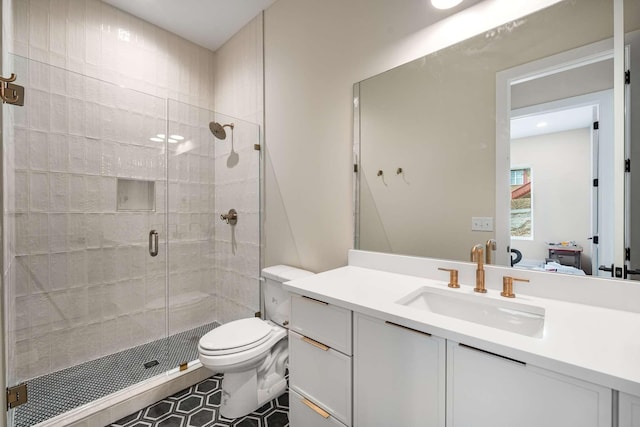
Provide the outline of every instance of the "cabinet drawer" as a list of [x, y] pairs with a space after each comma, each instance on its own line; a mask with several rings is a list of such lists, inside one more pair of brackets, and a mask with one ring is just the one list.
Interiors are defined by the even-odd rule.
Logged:
[[306, 397], [327, 411], [337, 419], [347, 425], [351, 425], [351, 395], [352, 391], [351, 378], [351, 358], [341, 353], [294, 332], [289, 331], [289, 358], [290, 388]]
[[291, 389], [289, 392], [289, 422], [290, 427], [345, 427], [345, 426], [317, 405]]
[[290, 329], [324, 344], [332, 348], [348, 355], [352, 355], [351, 315], [351, 311], [318, 300], [296, 295], [292, 295], [291, 312], [291, 320]]

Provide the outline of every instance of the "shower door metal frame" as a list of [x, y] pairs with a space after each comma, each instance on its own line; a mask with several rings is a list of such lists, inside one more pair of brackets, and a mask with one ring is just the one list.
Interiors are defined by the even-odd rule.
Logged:
[[[4, 247], [4, 237], [5, 233], [4, 226], [4, 127], [4, 116], [3, 112], [4, 108], [0, 108], [0, 205], [2, 208], [0, 224], [0, 238], [2, 242], [0, 246], [0, 288], [2, 291], [0, 298], [0, 331], [2, 331], [2, 339], [0, 339], [0, 363], [1, 367], [0, 378], [0, 382], [3, 390], [7, 390], [7, 382], [8, 370], [5, 345], [6, 347], [5, 309], [6, 298], [5, 279], [5, 267], [4, 258], [5, 254]], [[5, 40], [3, 36], [6, 25], [5, 20], [5, 3], [3, 0], [0, 9], [0, 47], [1, 51], [0, 58], [0, 70], [4, 71], [5, 62], [7, 51], [5, 44]], [[1, 402], [2, 408], [7, 408], [7, 394], [2, 392]], [[7, 424], [8, 411], [5, 416], [0, 417], [0, 427], [5, 427]]]

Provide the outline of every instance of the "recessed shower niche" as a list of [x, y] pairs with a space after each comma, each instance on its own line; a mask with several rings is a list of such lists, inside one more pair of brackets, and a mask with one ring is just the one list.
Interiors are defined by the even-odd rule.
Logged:
[[155, 211], [155, 181], [150, 181], [129, 179], [117, 178], [117, 211]]

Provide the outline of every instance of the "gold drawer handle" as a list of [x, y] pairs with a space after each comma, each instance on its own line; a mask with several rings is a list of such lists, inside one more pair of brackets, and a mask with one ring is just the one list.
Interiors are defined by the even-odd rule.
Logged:
[[309, 297], [303, 295], [301, 297], [312, 302], [313, 302], [324, 305], [328, 305], [328, 303], [320, 300]]
[[315, 412], [320, 415], [324, 418], [329, 418], [330, 414], [310, 401], [303, 397], [302, 402], [303, 403]]
[[425, 335], [430, 337], [431, 335], [432, 334], [421, 331], [405, 326], [393, 322], [387, 321], [385, 321], [386, 324], [401, 328], [409, 331]]
[[304, 335], [301, 339], [305, 342], [314, 346], [324, 351], [328, 351], [330, 348], [330, 347], [311, 339], [305, 336]]

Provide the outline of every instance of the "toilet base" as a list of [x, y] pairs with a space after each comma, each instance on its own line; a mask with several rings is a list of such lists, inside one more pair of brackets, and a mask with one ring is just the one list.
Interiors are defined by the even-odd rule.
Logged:
[[262, 406], [266, 403], [276, 398], [285, 392], [287, 387], [286, 379], [282, 377], [269, 379], [265, 378], [265, 383], [270, 382], [274, 384], [268, 384], [266, 388], [258, 388], [258, 380], [257, 369], [243, 372], [225, 373], [222, 382], [222, 394], [220, 410], [220, 414], [224, 417], [230, 419], [236, 419], [249, 414]]

